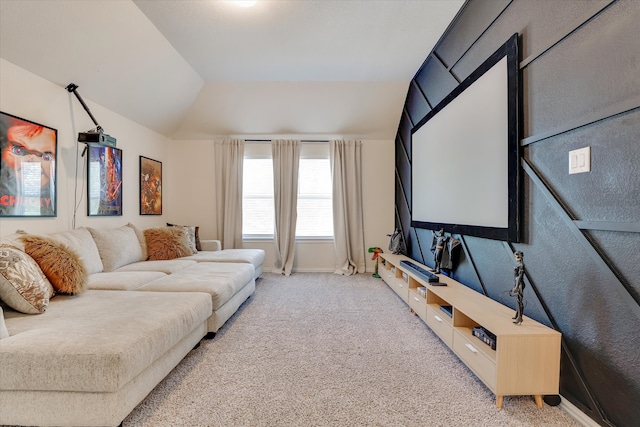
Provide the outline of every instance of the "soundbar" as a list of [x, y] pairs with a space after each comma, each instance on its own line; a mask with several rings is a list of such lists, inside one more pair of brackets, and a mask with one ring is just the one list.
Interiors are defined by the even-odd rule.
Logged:
[[427, 270], [417, 265], [412, 262], [405, 260], [401, 260], [400, 263], [401, 266], [406, 268], [414, 273], [426, 281], [431, 285], [436, 286], [446, 286], [446, 283], [440, 283], [438, 276]]

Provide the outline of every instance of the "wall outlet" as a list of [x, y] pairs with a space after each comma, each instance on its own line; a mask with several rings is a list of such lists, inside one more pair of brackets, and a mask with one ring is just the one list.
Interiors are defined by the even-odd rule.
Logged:
[[573, 174], [586, 172], [590, 172], [591, 168], [590, 153], [590, 147], [586, 147], [580, 149], [569, 151], [569, 174]]

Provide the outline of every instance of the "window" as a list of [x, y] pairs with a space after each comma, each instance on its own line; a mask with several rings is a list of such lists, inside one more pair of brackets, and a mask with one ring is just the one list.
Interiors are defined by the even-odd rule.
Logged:
[[299, 168], [296, 237], [333, 237], [332, 191], [332, 184], [329, 159], [301, 158]]
[[[301, 146], [301, 155], [299, 168], [298, 196], [296, 234], [296, 238], [333, 238], [332, 191], [328, 144], [302, 144]], [[246, 143], [243, 171], [243, 238], [273, 238], [275, 222], [271, 146], [267, 143]]]

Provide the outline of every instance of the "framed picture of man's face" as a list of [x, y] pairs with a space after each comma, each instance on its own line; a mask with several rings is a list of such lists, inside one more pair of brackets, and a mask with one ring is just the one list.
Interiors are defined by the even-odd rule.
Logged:
[[0, 217], [55, 217], [57, 213], [56, 161], [57, 153], [57, 130], [4, 112], [0, 112]]
[[120, 216], [123, 214], [122, 200], [123, 183], [122, 176], [122, 150], [113, 147], [93, 145], [88, 145], [87, 191], [88, 195], [88, 216]]
[[157, 161], [140, 155], [140, 215], [162, 215], [162, 163]]

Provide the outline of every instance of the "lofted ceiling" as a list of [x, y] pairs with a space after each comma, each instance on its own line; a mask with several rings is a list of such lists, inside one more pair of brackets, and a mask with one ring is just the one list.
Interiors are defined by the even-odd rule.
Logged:
[[374, 139], [394, 139], [409, 82], [463, 4], [463, 0], [259, 0], [254, 7], [244, 8], [225, 0], [0, 0], [0, 57], [64, 88], [70, 82], [76, 83], [83, 98], [97, 103], [152, 130], [175, 139], [205, 138], [222, 135], [340, 135]]

